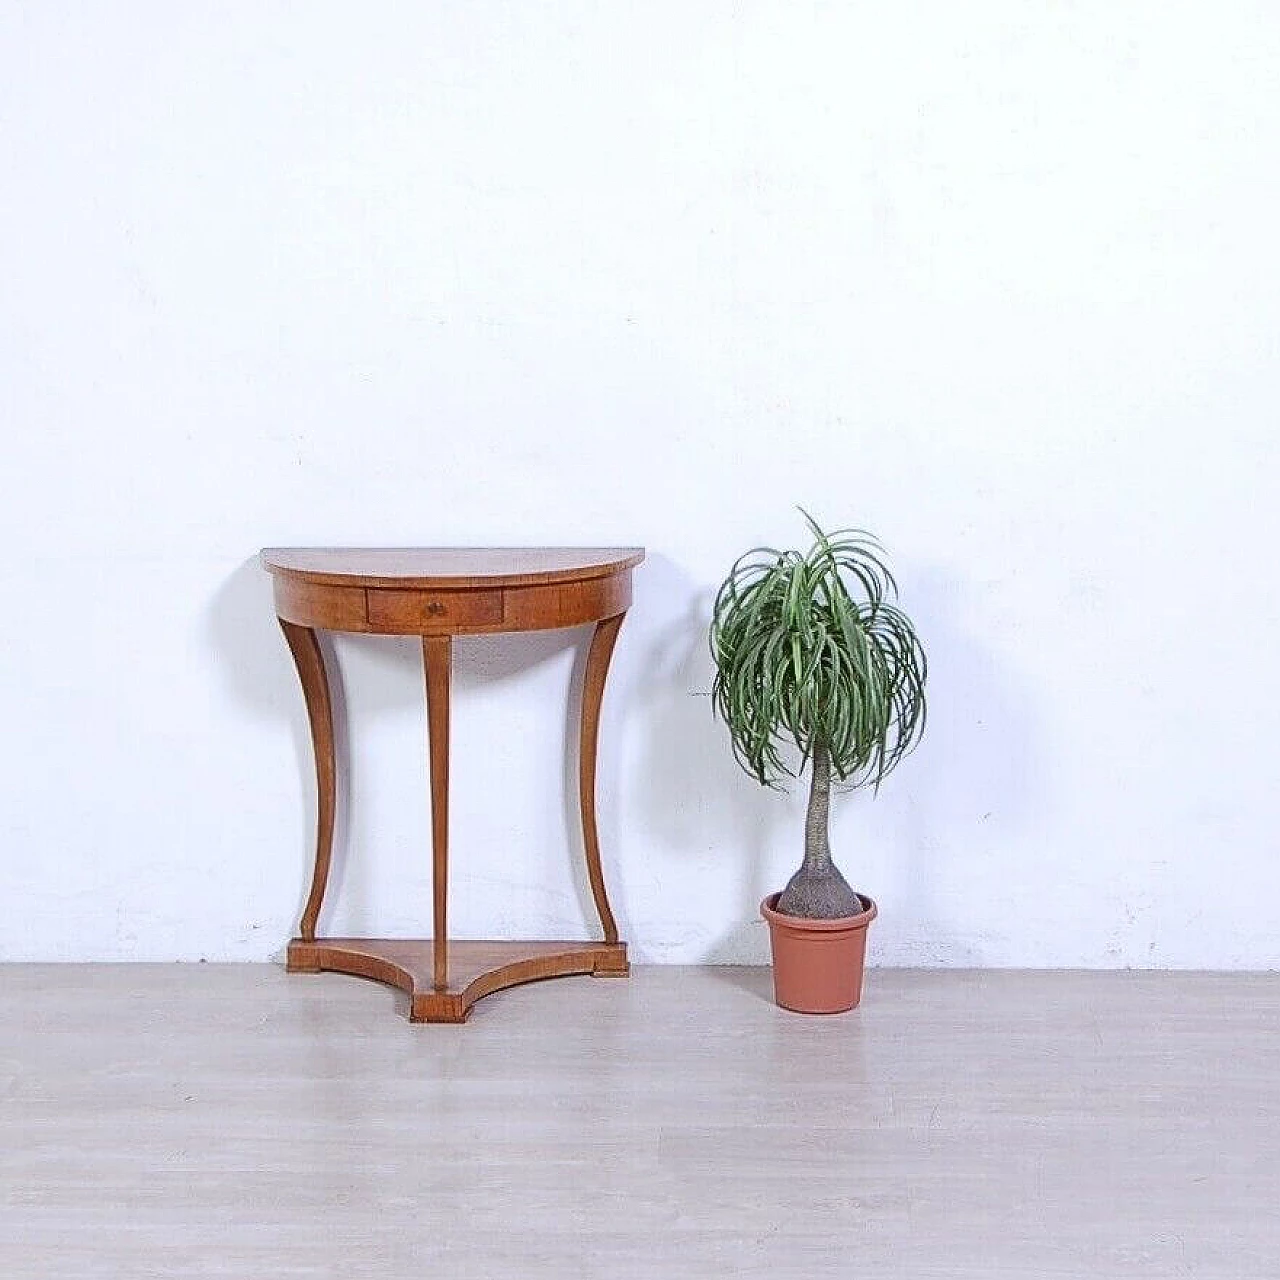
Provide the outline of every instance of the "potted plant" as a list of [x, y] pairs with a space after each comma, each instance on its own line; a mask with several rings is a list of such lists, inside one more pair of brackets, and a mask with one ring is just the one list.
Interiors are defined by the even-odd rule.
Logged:
[[712, 693], [713, 709], [728, 728], [736, 760], [762, 785], [778, 787], [784, 778], [811, 771], [803, 861], [782, 892], [767, 896], [760, 909], [770, 928], [777, 1003], [799, 1012], [839, 1012], [857, 1006], [861, 995], [867, 927], [877, 912], [873, 900], [852, 890], [830, 856], [828, 822], [831, 782], [876, 788], [918, 741], [925, 725], [926, 658], [910, 619], [896, 605], [897, 587], [874, 537], [856, 529], [827, 534], [802, 510], [815, 540], [807, 553], [758, 548], [738, 559], [716, 596], [709, 636], [716, 670]]

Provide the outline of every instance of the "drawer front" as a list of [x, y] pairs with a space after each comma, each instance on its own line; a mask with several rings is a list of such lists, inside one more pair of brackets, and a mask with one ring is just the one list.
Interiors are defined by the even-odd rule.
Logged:
[[631, 572], [612, 576], [557, 584], [506, 589], [505, 619], [508, 629], [518, 631], [568, 627], [605, 619], [626, 611], [631, 603]]
[[501, 591], [409, 591], [371, 588], [366, 591], [369, 624], [372, 630], [411, 634], [448, 633], [460, 630], [498, 628], [503, 622], [503, 599]]
[[318, 584], [276, 576], [274, 584], [275, 605], [278, 616], [298, 625], [338, 631], [367, 631], [365, 591], [359, 587]]

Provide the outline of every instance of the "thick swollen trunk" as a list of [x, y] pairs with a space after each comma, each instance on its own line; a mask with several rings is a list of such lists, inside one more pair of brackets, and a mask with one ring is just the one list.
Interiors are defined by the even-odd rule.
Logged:
[[807, 918], [828, 919], [858, 915], [864, 909], [861, 901], [832, 862], [829, 844], [830, 764], [828, 748], [821, 742], [814, 744], [812, 755], [811, 784], [806, 820], [804, 861], [779, 897], [776, 908], [781, 913]]

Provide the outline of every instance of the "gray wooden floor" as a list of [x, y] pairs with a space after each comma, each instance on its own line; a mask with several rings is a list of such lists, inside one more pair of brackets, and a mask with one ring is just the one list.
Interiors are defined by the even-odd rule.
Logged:
[[826, 1020], [787, 1015], [769, 1003], [767, 970], [639, 969], [629, 981], [573, 979], [527, 986], [481, 1001], [467, 1027], [409, 1027], [398, 993], [342, 975], [288, 976], [269, 966], [11, 966], [0, 968], [0, 1276], [24, 1280], [87, 1277], [276, 1277], [611, 1278], [844, 1277], [874, 1265], [891, 1277], [1217, 1277], [1234, 1280], [1280, 1277], [1280, 975], [872, 972], [860, 1012]]

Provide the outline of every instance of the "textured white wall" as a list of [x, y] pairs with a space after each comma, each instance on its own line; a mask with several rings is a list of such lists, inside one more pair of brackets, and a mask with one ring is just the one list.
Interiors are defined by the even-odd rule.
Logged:
[[[0, 5], [0, 419], [4, 434], [0, 787], [0, 957], [264, 959], [279, 956], [303, 897], [312, 798], [302, 702], [253, 554], [261, 544], [643, 542], [650, 548], [608, 698], [601, 777], [606, 866], [624, 933], [642, 961], [763, 959], [756, 904], [798, 858], [802, 798], [775, 799], [736, 772], [708, 706], [703, 630], [710, 592], [734, 554], [757, 541], [799, 538], [793, 503], [880, 531], [933, 658], [931, 734], [880, 795], [840, 804], [834, 843], [851, 880], [881, 901], [873, 954], [880, 964], [1274, 966], [1280, 961], [1280, 870], [1275, 797], [1279, 624], [1276, 584], [1280, 282], [1280, 14], [1263, 4], [457, 3], [426, 5]], [[460, 934], [577, 934], [587, 902], [564, 782], [572, 635], [461, 643], [456, 686], [453, 917]], [[342, 639], [355, 791], [330, 927], [412, 934], [430, 919], [421, 676], [413, 642]]]

